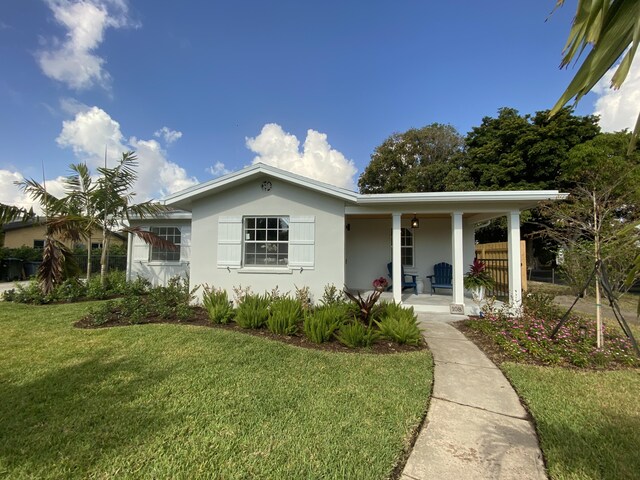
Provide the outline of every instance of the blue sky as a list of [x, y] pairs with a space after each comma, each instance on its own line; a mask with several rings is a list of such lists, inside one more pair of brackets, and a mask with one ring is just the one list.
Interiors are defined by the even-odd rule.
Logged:
[[[110, 161], [127, 149], [137, 150], [140, 160], [139, 198], [156, 197], [253, 163], [257, 159], [342, 186], [352, 186], [370, 159], [373, 149], [392, 133], [437, 122], [451, 124], [464, 134], [503, 106], [515, 107], [524, 114], [552, 107], [574, 72], [557, 69], [576, 3], [570, 0], [547, 21], [556, 0], [416, 2], [275, 1], [189, 2], [137, 0], [5, 0], [0, 6], [0, 140], [0, 202], [28, 203], [10, 184], [23, 176], [41, 178], [42, 161], [53, 191], [70, 163], [85, 161], [96, 168], [107, 145]], [[582, 100], [578, 113], [619, 114], [620, 97], [614, 113], [602, 106], [609, 92], [603, 88]], [[622, 128], [627, 120], [615, 119], [610, 128]]]

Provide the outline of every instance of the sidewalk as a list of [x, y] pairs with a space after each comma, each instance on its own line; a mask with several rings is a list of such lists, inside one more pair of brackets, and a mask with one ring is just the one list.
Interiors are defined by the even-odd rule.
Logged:
[[471, 342], [461, 333], [447, 322], [462, 319], [448, 314], [420, 314], [419, 319], [435, 361], [434, 386], [432, 398], [425, 423], [401, 476], [401, 480], [418, 480], [451, 478], [457, 480], [474, 479], [547, 479], [535, 431], [515, 392], [500, 370]]

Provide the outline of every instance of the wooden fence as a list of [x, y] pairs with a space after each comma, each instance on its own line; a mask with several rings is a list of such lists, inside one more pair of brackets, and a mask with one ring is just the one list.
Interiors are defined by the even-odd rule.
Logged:
[[[488, 271], [495, 283], [493, 292], [486, 292], [491, 295], [500, 296], [509, 296], [508, 279], [508, 242], [497, 242], [495, 243], [476, 244], [475, 249], [475, 256], [486, 264]], [[527, 291], [526, 242], [521, 239], [520, 246], [520, 266], [522, 287], [523, 291]]]

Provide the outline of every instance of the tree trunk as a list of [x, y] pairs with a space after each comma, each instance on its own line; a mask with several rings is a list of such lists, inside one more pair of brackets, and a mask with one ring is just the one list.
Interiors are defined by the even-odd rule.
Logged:
[[103, 286], [105, 285], [105, 281], [107, 270], [107, 259], [108, 241], [108, 237], [106, 228], [103, 228], [103, 240], [102, 244], [101, 265], [101, 285]]
[[87, 241], [87, 256], [86, 277], [86, 281], [89, 282], [91, 274], [92, 267], [91, 264], [91, 237], [90, 235]]
[[596, 198], [596, 194], [594, 190], [593, 195], [594, 219], [594, 246], [595, 268], [595, 290], [596, 312], [596, 338], [597, 348], [602, 348], [603, 344], [602, 331], [601, 302], [600, 289], [600, 275], [601, 271], [600, 264], [600, 242], [598, 222], [598, 215]]

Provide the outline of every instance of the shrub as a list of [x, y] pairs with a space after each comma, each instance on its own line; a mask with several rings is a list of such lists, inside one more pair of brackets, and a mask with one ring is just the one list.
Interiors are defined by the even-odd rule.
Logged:
[[303, 330], [307, 338], [311, 341], [318, 344], [330, 340], [334, 333], [345, 320], [344, 309], [335, 307], [324, 307], [318, 308], [313, 312], [306, 313], [303, 324]]
[[204, 307], [212, 323], [217, 324], [226, 324], [230, 322], [233, 317], [233, 308], [228, 298], [227, 291], [220, 289], [216, 289], [205, 284], [202, 298]]
[[384, 316], [381, 321], [375, 321], [380, 330], [382, 337], [400, 344], [419, 345], [422, 339], [422, 335], [418, 325], [417, 318], [412, 308], [403, 308], [395, 304], [389, 304]]
[[50, 295], [50, 301], [76, 302], [87, 297], [87, 286], [76, 278], [68, 278], [58, 285]]
[[237, 308], [236, 313], [236, 323], [242, 328], [251, 328], [256, 329], [264, 327], [269, 317], [269, 301], [266, 295], [254, 294], [246, 294]]
[[15, 289], [11, 289], [13, 293], [9, 294], [11, 299], [16, 303], [37, 304], [43, 304], [51, 302], [51, 296], [45, 296], [36, 280], [31, 280], [28, 284], [24, 285], [18, 284]]
[[308, 286], [298, 288], [300, 287], [295, 286], [296, 292], [295, 297], [300, 303], [303, 311], [307, 312], [311, 310], [313, 306], [313, 301], [311, 296], [310, 289]]
[[381, 292], [377, 290], [374, 291], [364, 299], [358, 291], [357, 293], [357, 297], [352, 294], [345, 289], [344, 294], [358, 307], [358, 318], [370, 327], [373, 320], [374, 314], [374, 308], [376, 303], [380, 297]]
[[183, 320], [187, 318], [191, 315], [192, 311], [190, 304], [194, 297], [194, 293], [197, 287], [191, 290], [189, 288], [189, 280], [178, 275], [169, 279], [166, 287], [154, 287], [149, 293], [149, 301], [153, 307], [156, 315], [162, 318], [168, 318], [175, 317]]
[[348, 323], [341, 325], [336, 336], [338, 340], [341, 343], [351, 348], [368, 347], [370, 346], [379, 338], [380, 334], [371, 327], [366, 327], [360, 322], [355, 320]]
[[344, 303], [345, 301], [343, 292], [336, 287], [335, 285], [331, 284], [327, 284], [324, 288], [324, 292], [322, 298], [320, 299], [320, 303], [325, 306], [329, 306], [338, 305]]
[[281, 297], [271, 303], [267, 327], [273, 333], [283, 335], [291, 335], [295, 333], [302, 315], [302, 308], [300, 302], [295, 299], [285, 297]]

